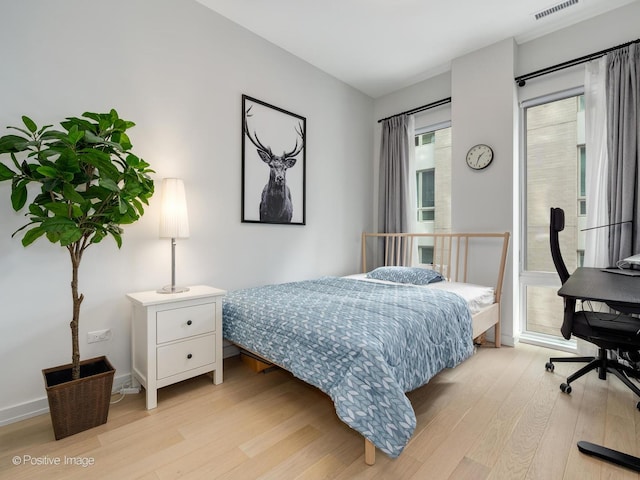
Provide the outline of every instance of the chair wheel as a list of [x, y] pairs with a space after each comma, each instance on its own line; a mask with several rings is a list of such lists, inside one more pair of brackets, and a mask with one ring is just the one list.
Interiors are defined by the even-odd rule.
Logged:
[[560, 385], [560, 389], [563, 393], [570, 394], [572, 390], [572, 389], [570, 385], [565, 383], [563, 383]]
[[546, 371], [553, 372], [554, 370], [554, 364], [550, 362], [547, 362], [545, 365], [545, 367]]
[[637, 409], [640, 410], [640, 402], [638, 402], [636, 406]]

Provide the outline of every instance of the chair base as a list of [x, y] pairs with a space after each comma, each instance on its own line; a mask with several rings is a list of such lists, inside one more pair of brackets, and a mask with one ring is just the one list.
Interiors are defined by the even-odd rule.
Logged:
[[579, 441], [577, 444], [580, 452], [600, 458], [618, 465], [635, 471], [640, 473], [640, 459], [636, 457], [627, 454], [585, 441]]
[[[603, 380], [606, 379], [607, 372], [613, 374], [618, 378], [631, 390], [640, 398], [640, 388], [630, 381], [629, 376], [637, 378], [640, 373], [634, 369], [615, 360], [608, 358], [608, 351], [601, 347], [598, 352], [598, 357], [551, 357], [545, 367], [549, 371], [554, 371], [553, 362], [582, 362], [587, 364], [571, 375], [567, 377], [566, 383], [563, 383], [560, 388], [565, 393], [571, 393], [571, 388], [569, 384], [593, 370], [598, 370], [598, 377]], [[640, 410], [640, 402], [636, 406]]]

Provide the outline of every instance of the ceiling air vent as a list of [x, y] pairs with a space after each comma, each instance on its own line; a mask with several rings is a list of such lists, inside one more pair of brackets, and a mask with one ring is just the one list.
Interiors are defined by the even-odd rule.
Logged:
[[544, 10], [537, 13], [535, 15], [536, 20], [538, 20], [552, 14], [578, 3], [578, 0], [568, 0], [557, 4]]

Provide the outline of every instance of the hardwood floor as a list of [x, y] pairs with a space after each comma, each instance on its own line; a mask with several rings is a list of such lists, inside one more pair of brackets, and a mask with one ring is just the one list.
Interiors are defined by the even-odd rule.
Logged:
[[[224, 384], [214, 386], [206, 375], [159, 390], [157, 410], [145, 411], [143, 394], [129, 396], [111, 407], [109, 421], [105, 425], [55, 442], [48, 414], [0, 428], [0, 479], [17, 479], [102, 479], [259, 479], [458, 479], [541, 479], [638, 479], [638, 474], [579, 453], [575, 442], [585, 440], [640, 455], [640, 414], [635, 407], [637, 399], [614, 376], [602, 382], [594, 371], [573, 384], [571, 396], [561, 393], [558, 387], [566, 375], [577, 369], [577, 364], [557, 364], [554, 374], [543, 369], [551, 350], [522, 344], [515, 348], [479, 348], [475, 356], [456, 368], [442, 372], [427, 385], [409, 394], [419, 422], [413, 437], [399, 458], [392, 460], [378, 450], [375, 466], [364, 465], [362, 437], [337, 419], [332, 403], [326, 395], [280, 370], [256, 374], [236, 358], [226, 359]], [[39, 462], [72, 461], [92, 465], [30, 465]], [[23, 464], [12, 464], [15, 457]]]

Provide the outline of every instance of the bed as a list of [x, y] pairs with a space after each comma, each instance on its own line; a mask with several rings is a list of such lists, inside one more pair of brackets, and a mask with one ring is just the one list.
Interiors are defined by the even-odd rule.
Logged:
[[[509, 234], [362, 234], [362, 274], [316, 279], [230, 291], [223, 301], [223, 337], [243, 350], [260, 359], [283, 368], [329, 395], [333, 401], [339, 418], [365, 438], [365, 463], [373, 465], [376, 447], [391, 457], [398, 457], [411, 437], [416, 425], [415, 414], [405, 393], [424, 385], [441, 370], [455, 367], [474, 353], [473, 339], [493, 327], [496, 348], [500, 346], [500, 300], [509, 238]], [[477, 284], [470, 281], [470, 267], [474, 264], [472, 252], [480, 256], [482, 273], [495, 275], [494, 282]], [[489, 252], [495, 253], [496, 261], [491, 267], [484, 266]], [[418, 262], [426, 258], [431, 262], [426, 264]]]

